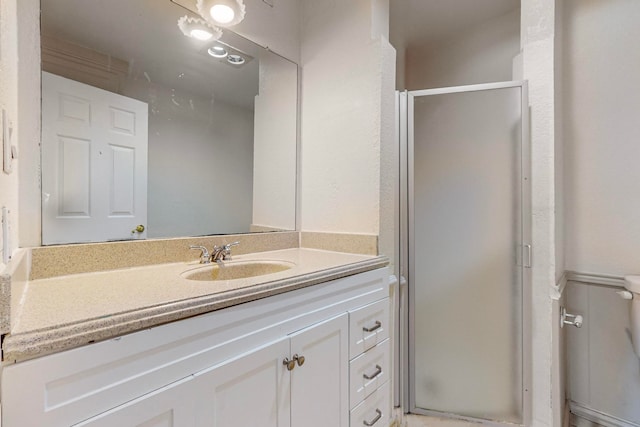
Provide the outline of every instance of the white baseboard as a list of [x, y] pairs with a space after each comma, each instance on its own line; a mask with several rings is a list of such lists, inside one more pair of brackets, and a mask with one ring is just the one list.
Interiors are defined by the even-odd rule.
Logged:
[[618, 418], [583, 406], [575, 402], [570, 402], [570, 411], [575, 415], [586, 420], [591, 421], [606, 427], [640, 427], [640, 424]]

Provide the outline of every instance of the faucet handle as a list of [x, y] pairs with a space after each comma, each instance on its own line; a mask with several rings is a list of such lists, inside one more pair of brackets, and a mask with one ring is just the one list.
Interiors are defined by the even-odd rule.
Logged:
[[233, 246], [237, 246], [241, 243], [238, 241], [232, 243], [226, 244], [222, 247], [227, 251], [229, 251]]
[[191, 245], [190, 248], [192, 250], [201, 250], [200, 263], [206, 264], [204, 263], [209, 263], [211, 262], [211, 258], [208, 250], [205, 246], [195, 245]]
[[235, 242], [223, 245], [222, 247], [216, 249], [220, 250], [222, 256], [222, 260], [231, 260], [231, 247], [236, 246], [240, 244], [238, 241]]

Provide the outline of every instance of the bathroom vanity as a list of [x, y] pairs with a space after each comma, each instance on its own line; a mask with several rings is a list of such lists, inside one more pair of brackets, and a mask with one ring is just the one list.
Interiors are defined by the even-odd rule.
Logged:
[[[47, 337], [55, 337], [55, 326], [22, 334], [30, 341], [20, 341], [20, 334], [6, 347], [18, 362], [4, 367], [2, 378], [2, 419], [4, 427], [27, 426], [292, 426], [311, 427], [388, 426], [390, 409], [390, 345], [389, 276], [384, 257], [355, 256], [303, 249], [278, 251], [281, 260], [286, 252], [301, 264], [303, 259], [333, 259], [332, 267], [319, 265], [298, 271], [274, 273], [241, 286], [243, 279], [223, 281], [222, 291], [159, 305], [158, 323], [140, 330], [135, 321], [118, 313], [85, 322], [86, 328], [79, 321], [74, 329], [62, 324], [58, 327], [64, 339], [54, 340], [55, 349], [47, 345]], [[202, 305], [202, 298], [214, 298], [217, 305], [205, 313], [165, 323], [167, 312], [181, 310], [188, 315], [189, 302]], [[91, 338], [99, 324], [116, 337], [77, 347], [78, 337]], [[50, 354], [33, 358], [39, 344]], [[341, 266], [334, 260], [343, 255], [347, 262]], [[150, 275], [153, 267], [138, 270]], [[135, 332], [115, 334], [135, 327]], [[138, 321], [150, 322], [149, 315]]]

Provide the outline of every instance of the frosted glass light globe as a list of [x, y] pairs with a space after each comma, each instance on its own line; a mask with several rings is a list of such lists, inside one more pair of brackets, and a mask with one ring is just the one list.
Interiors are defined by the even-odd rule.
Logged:
[[213, 6], [210, 10], [210, 14], [213, 19], [217, 22], [221, 24], [226, 24], [232, 21], [235, 17], [235, 13], [233, 9], [226, 5], [218, 4]]
[[213, 36], [213, 34], [205, 30], [197, 29], [193, 29], [190, 33], [193, 38], [204, 41], [211, 39]]
[[236, 25], [244, 19], [246, 12], [246, 7], [243, 0], [197, 0], [196, 7], [198, 14], [212, 26], [215, 27], [231, 27]]
[[218, 28], [212, 26], [202, 19], [195, 18], [185, 15], [179, 19], [177, 25], [184, 35], [200, 41], [218, 40], [222, 35], [222, 31]]

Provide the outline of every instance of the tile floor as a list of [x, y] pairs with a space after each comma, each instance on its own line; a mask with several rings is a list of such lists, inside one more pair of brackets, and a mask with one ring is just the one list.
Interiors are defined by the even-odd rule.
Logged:
[[[479, 427], [481, 424], [458, 420], [433, 417], [428, 417], [413, 415], [403, 415], [402, 419], [402, 423], [396, 425], [399, 427]], [[570, 424], [569, 422], [570, 427], [605, 427], [596, 423], [576, 416], [571, 413]]]
[[402, 427], [477, 427], [482, 425], [480, 424], [461, 420], [433, 417], [429, 417], [414, 415], [404, 415]]

